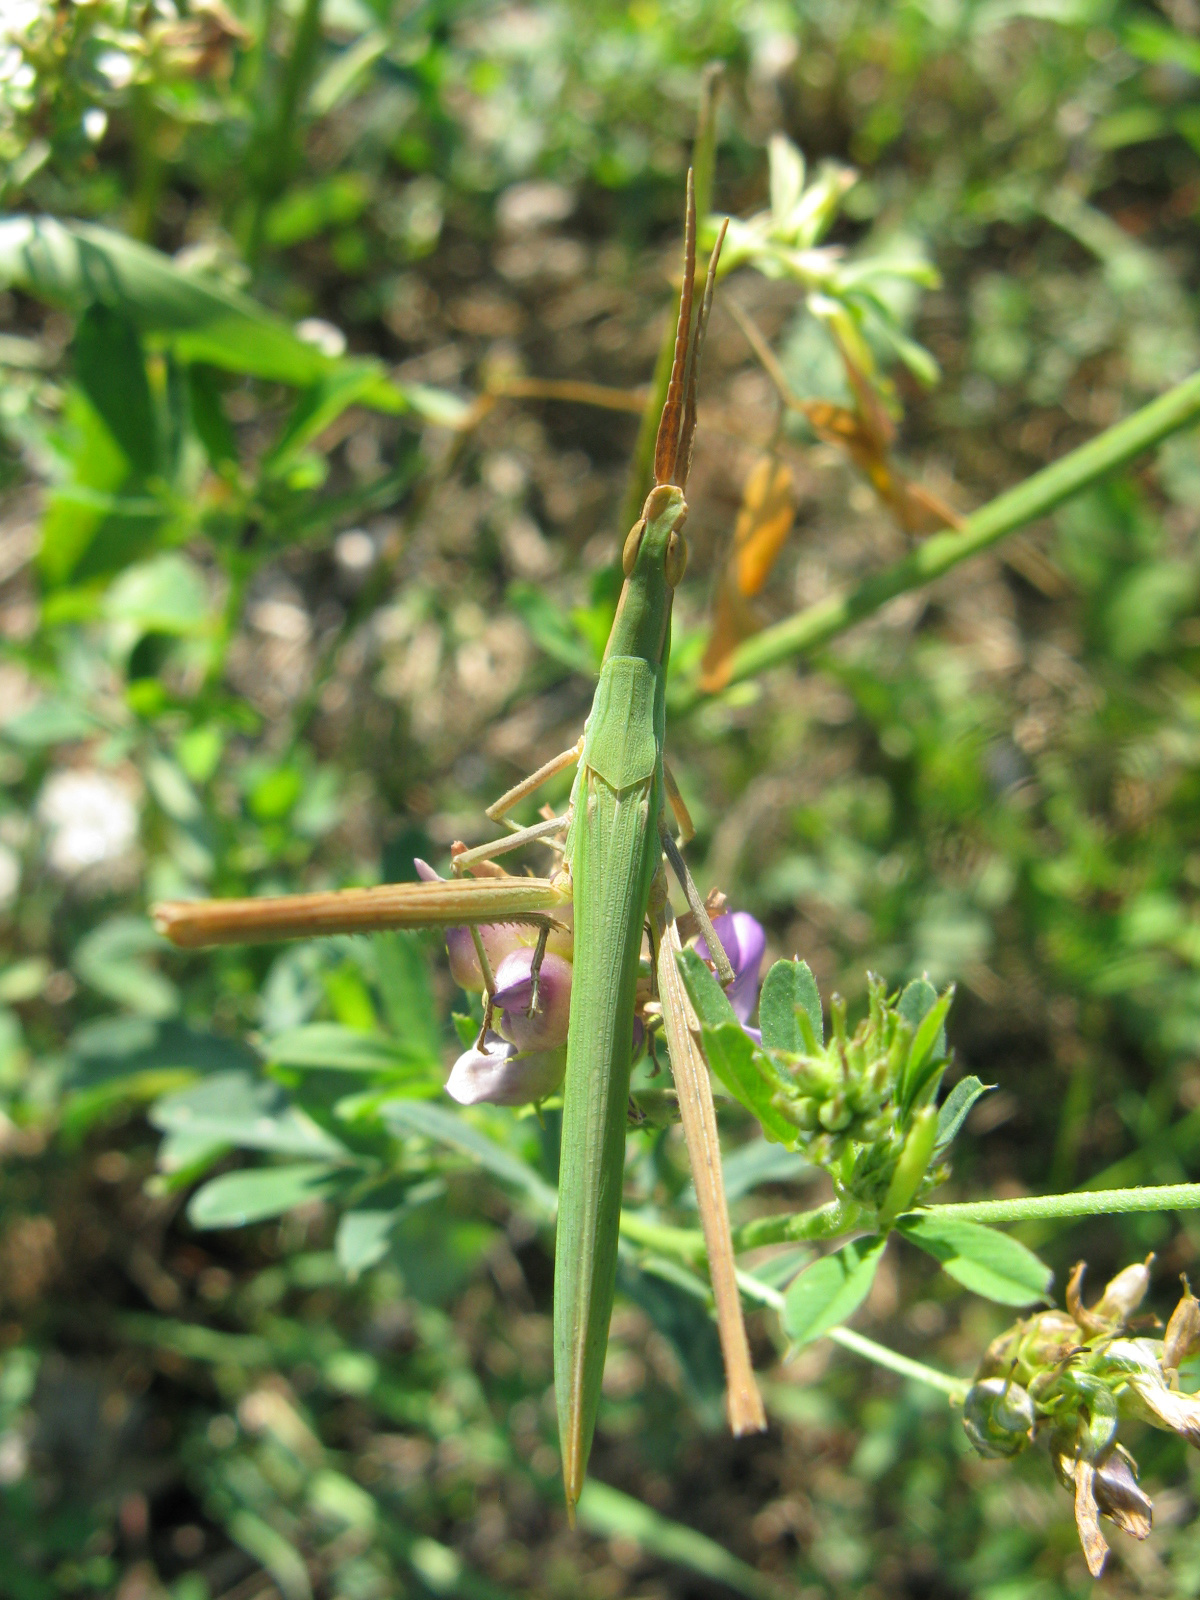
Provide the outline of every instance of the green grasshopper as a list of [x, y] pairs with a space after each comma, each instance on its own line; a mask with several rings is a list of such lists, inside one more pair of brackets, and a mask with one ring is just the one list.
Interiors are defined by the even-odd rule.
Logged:
[[649, 930], [665, 1027], [702, 1214], [729, 1382], [729, 1418], [735, 1433], [766, 1426], [751, 1370], [733, 1264], [710, 1085], [690, 1031], [695, 1025], [673, 960], [680, 942], [667, 905], [664, 854], [679, 878], [723, 983], [733, 980], [731, 968], [666, 821], [668, 803], [688, 837], [691, 826], [664, 761], [665, 693], [673, 595], [686, 566], [684, 495], [695, 438], [700, 358], [724, 230], [716, 240], [698, 313], [693, 320], [696, 226], [693, 178], [689, 172], [684, 271], [671, 379], [656, 440], [653, 486], [623, 548], [624, 584], [582, 740], [496, 801], [486, 814], [496, 821], [555, 772], [577, 767], [567, 813], [454, 857], [456, 872], [526, 843], [564, 833], [562, 868], [553, 878], [486, 877], [274, 899], [178, 904], [156, 908], [156, 924], [176, 943], [192, 945], [436, 925], [470, 925], [486, 985], [482, 1042], [487, 1038], [494, 982], [477, 928], [498, 922], [524, 922], [540, 929], [532, 969], [536, 1009], [538, 973], [557, 907], [573, 904], [574, 953], [565, 1078], [554, 1290], [554, 1367], [566, 1502], [571, 1520], [582, 1489], [596, 1419], [615, 1286], [636, 995], [644, 932]]

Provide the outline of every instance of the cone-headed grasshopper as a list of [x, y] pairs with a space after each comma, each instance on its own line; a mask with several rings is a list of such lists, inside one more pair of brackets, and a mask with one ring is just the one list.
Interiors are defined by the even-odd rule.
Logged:
[[[404, 885], [284, 899], [179, 904], [156, 908], [158, 927], [177, 943], [191, 945], [403, 927], [524, 921], [541, 927], [533, 979], [557, 908], [572, 901], [574, 950], [565, 1082], [554, 1295], [554, 1363], [566, 1499], [571, 1515], [580, 1495], [596, 1418], [615, 1283], [636, 988], [644, 933], [649, 927], [669, 1047], [704, 1225], [728, 1375], [730, 1423], [740, 1433], [766, 1425], [750, 1365], [737, 1294], [709, 1082], [689, 1030], [689, 1010], [673, 961], [679, 943], [666, 903], [664, 852], [680, 878], [723, 981], [732, 980], [731, 969], [667, 826], [664, 801], [687, 819], [664, 765], [665, 693], [673, 595], [686, 566], [684, 493], [693, 450], [700, 357], [723, 233], [714, 250], [701, 303], [693, 319], [696, 220], [692, 180], [689, 173], [684, 275], [671, 381], [657, 436], [654, 485], [622, 551], [625, 581], [582, 740], [490, 807], [495, 820], [554, 772], [577, 766], [567, 814], [456, 857], [456, 869], [556, 831], [564, 834], [562, 871], [552, 879], [506, 877]], [[481, 940], [475, 940], [487, 987], [483, 1040], [494, 986]]]

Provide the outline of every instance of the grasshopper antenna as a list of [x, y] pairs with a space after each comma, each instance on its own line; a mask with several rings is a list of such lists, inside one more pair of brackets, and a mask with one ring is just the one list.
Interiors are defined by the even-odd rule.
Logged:
[[697, 223], [694, 172], [688, 168], [685, 222], [685, 260], [672, 370], [655, 445], [654, 478], [656, 485], [672, 483], [684, 490], [691, 464], [697, 416], [697, 393], [701, 352], [713, 296], [717, 266], [728, 222], [723, 220], [709, 263], [703, 297], [694, 328], [692, 322], [695, 283]]

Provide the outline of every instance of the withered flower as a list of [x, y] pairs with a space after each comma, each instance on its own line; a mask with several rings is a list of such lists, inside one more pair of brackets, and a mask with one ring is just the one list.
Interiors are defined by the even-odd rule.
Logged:
[[1200, 1346], [1200, 1303], [1192, 1293], [1187, 1277], [1183, 1275], [1182, 1280], [1184, 1292], [1169, 1321], [1165, 1332], [1162, 1365], [1165, 1371], [1177, 1370], [1180, 1364]]
[[1082, 1303], [1083, 1262], [1074, 1269], [1066, 1291], [1067, 1311], [1047, 1310], [1016, 1323], [989, 1346], [964, 1403], [963, 1426], [976, 1449], [986, 1456], [1013, 1456], [1039, 1436], [1046, 1440], [1055, 1474], [1073, 1496], [1077, 1530], [1090, 1573], [1099, 1576], [1110, 1549], [1100, 1526], [1104, 1517], [1135, 1539], [1146, 1539], [1152, 1528], [1153, 1503], [1137, 1482], [1137, 1462], [1116, 1439], [1120, 1421], [1133, 1417], [1174, 1433], [1200, 1449], [1200, 1395], [1187, 1394], [1178, 1387], [1178, 1365], [1200, 1345], [1200, 1306], [1187, 1285], [1162, 1339], [1137, 1335], [1132, 1320], [1149, 1288], [1152, 1256], [1117, 1273], [1091, 1308]]

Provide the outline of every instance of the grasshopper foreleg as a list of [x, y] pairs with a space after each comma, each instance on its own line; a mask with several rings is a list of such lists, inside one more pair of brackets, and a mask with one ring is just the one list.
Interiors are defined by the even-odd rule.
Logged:
[[485, 813], [490, 820], [501, 821], [513, 807], [551, 778], [573, 764], [577, 764], [583, 752], [584, 742], [582, 735], [576, 745], [556, 756], [512, 788], [486, 809]]
[[561, 817], [551, 817], [538, 823], [511, 833], [506, 837], [468, 849], [459, 851], [453, 856], [452, 865], [456, 873], [460, 873], [479, 861], [490, 860], [530, 843], [536, 842], [565, 829], [570, 823], [571, 813], [569, 808]]

